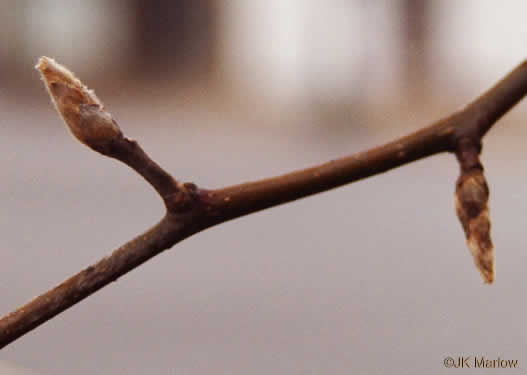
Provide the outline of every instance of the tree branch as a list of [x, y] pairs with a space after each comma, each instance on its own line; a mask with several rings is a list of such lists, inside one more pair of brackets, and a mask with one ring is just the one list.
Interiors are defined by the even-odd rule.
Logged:
[[[165, 217], [151, 229], [127, 243], [108, 256], [0, 319], [0, 349], [7, 345], [161, 252], [197, 232], [228, 220], [311, 195], [378, 174], [422, 158], [443, 152], [456, 152], [462, 165], [462, 174], [479, 170], [477, 155], [480, 151], [481, 139], [497, 120], [527, 94], [527, 60], [521, 64], [492, 88], [466, 107], [427, 127], [379, 147], [303, 170], [271, 178], [213, 190], [200, 189], [191, 183], [179, 183], [149, 158], [136, 142], [125, 138], [117, 125], [93, 92], [89, 90], [65, 68], [48, 58], [41, 58], [37, 67], [41, 72], [45, 83], [57, 109], [76, 138], [96, 151], [125, 163], [146, 179], [162, 197], [167, 210]], [[467, 201], [461, 191], [461, 205], [469, 208], [471, 201]], [[485, 271], [490, 272], [488, 258]], [[477, 164], [471, 164], [470, 160], [477, 160]]]

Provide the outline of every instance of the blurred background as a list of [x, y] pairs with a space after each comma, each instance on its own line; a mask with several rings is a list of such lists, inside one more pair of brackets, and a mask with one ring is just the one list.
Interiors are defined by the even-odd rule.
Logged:
[[[527, 4], [523, 1], [460, 0], [379, 0], [155, 1], [5, 0], [0, 1], [0, 173], [4, 182], [0, 186], [0, 316], [8, 312], [104, 256], [157, 221], [163, 215], [163, 205], [150, 187], [126, 167], [96, 154], [72, 140], [57, 116], [33, 66], [41, 55], [51, 56], [74, 71], [104, 102], [127, 136], [137, 139], [154, 159], [181, 180], [212, 188], [275, 175], [376, 146], [435, 121], [474, 99], [527, 57], [527, 29], [524, 21]], [[186, 240], [7, 347], [0, 354], [0, 374], [330, 374], [445, 373], [444, 357], [477, 356], [518, 360], [523, 371], [527, 367], [524, 289], [525, 249], [523, 214], [527, 208], [524, 140], [527, 105], [522, 102], [485, 137], [483, 160], [490, 186], [497, 273], [495, 285], [483, 286], [454, 213], [453, 195], [458, 168], [453, 155], [441, 155], [332, 191], [226, 223]]]

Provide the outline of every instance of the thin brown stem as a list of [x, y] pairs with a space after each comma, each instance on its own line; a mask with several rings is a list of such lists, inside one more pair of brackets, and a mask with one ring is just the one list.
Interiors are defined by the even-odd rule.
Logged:
[[95, 264], [87, 268], [45, 293], [37, 297], [24, 306], [2, 318], [0, 322], [0, 334], [2, 346], [6, 345], [64, 310], [77, 303], [96, 291], [142, 263], [154, 255], [169, 247], [177, 235], [170, 220], [166, 216], [162, 221], [143, 234], [116, 250], [108, 257], [104, 258]]
[[175, 179], [148, 156], [136, 141], [130, 140], [124, 137], [119, 139], [112, 141], [106, 149], [100, 151], [105, 155], [119, 160], [127, 165], [143, 177], [158, 193], [162, 198], [166, 205], [168, 205], [172, 196], [178, 193], [180, 189], [178, 183]]
[[209, 193], [207, 197], [213, 212], [220, 222], [284, 203], [331, 189], [368, 177], [375, 175], [422, 158], [445, 151], [450, 150], [451, 140], [455, 133], [454, 117], [442, 121], [409, 135], [379, 147], [375, 148], [313, 167], [280, 176], [223, 188]]
[[94, 264], [45, 293], [0, 319], [0, 348], [4, 347], [40, 325], [151, 258], [191, 235], [211, 226], [234, 218], [321, 192], [393, 169], [419, 159], [443, 152], [459, 152], [467, 138], [472, 144], [479, 145], [481, 138], [497, 120], [527, 94], [527, 61], [523, 63], [492, 88], [463, 109], [423, 129], [382, 146], [310, 168], [276, 177], [215, 190], [198, 189], [194, 184], [180, 184], [148, 157], [136, 142], [126, 139], [116, 124], [92, 92], [88, 90], [65, 68], [56, 66], [52, 60], [43, 58], [39, 64], [57, 108], [75, 137], [93, 149], [127, 164], [147, 180], [164, 199], [167, 209], [167, 215], [153, 228], [114, 251], [111, 255]]
[[500, 118], [520, 101], [526, 95], [527, 79], [527, 60], [519, 65], [504, 78], [496, 84], [490, 89], [464, 108], [461, 112], [460, 122], [457, 126], [458, 130], [458, 138], [467, 135], [481, 139]]

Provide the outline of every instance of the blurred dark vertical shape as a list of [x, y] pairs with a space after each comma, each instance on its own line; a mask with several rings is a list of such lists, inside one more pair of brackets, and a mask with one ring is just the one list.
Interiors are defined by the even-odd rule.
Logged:
[[423, 88], [423, 84], [427, 75], [427, 61], [430, 49], [430, 44], [428, 31], [429, 13], [431, 8], [431, 4], [430, 0], [402, 0], [402, 5], [401, 18], [403, 34], [403, 49], [402, 54], [403, 78], [407, 88], [418, 93], [422, 92]]
[[141, 73], [149, 74], [178, 73], [192, 73], [200, 75], [210, 73], [214, 64], [216, 39], [217, 16], [215, 0], [155, 0], [151, 1], [129, 0], [133, 3], [135, 12], [136, 46], [136, 66]]
[[25, 36], [21, 26], [27, 6], [26, 1], [16, 0], [0, 0], [0, 85], [5, 86], [9, 85], [11, 89], [24, 89], [23, 83], [27, 76], [22, 76], [21, 72], [27, 67], [21, 61], [23, 57], [22, 52], [26, 35]]

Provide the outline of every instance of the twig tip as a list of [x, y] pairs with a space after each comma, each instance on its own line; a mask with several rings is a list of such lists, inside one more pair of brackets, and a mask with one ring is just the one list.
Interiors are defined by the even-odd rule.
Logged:
[[110, 114], [104, 110], [104, 107], [93, 91], [89, 89], [68, 69], [51, 58], [42, 55], [38, 61], [35, 67], [40, 73], [56, 109], [61, 115], [69, 129], [77, 140], [95, 150], [103, 153], [108, 142], [122, 137], [122, 133]]

